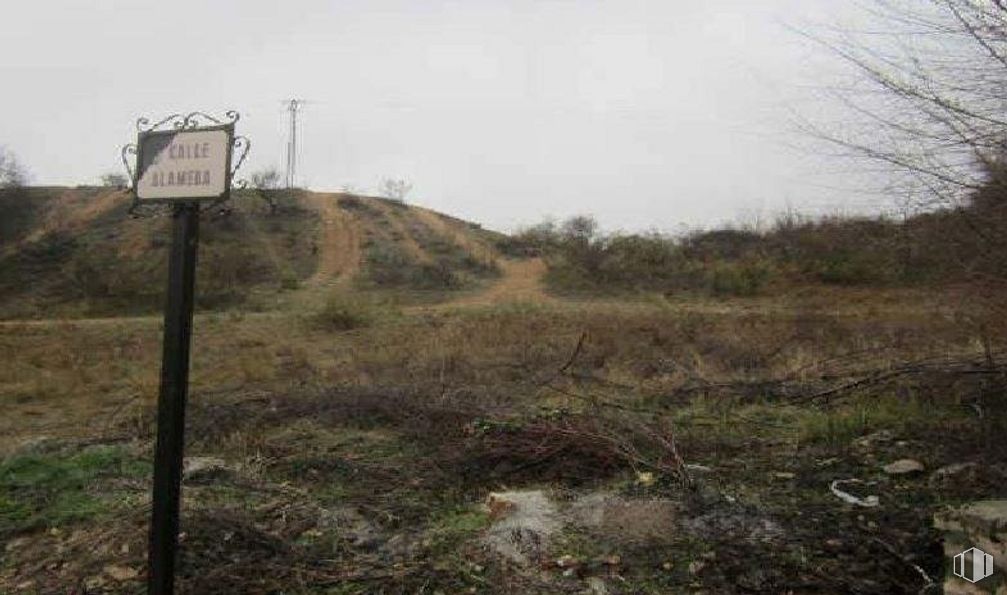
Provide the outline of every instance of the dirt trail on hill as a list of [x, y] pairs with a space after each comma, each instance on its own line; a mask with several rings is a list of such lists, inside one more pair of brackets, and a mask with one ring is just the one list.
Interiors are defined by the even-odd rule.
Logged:
[[335, 281], [348, 283], [360, 269], [361, 251], [360, 233], [352, 217], [339, 208], [337, 202], [337, 195], [329, 194], [311, 194], [308, 202], [319, 214], [321, 221], [321, 233], [318, 239], [318, 263], [315, 273], [306, 281], [306, 286], [314, 288], [321, 287]]
[[434, 232], [446, 238], [475, 257], [490, 260], [495, 252], [484, 243], [459, 230], [457, 225], [453, 225], [446, 221], [435, 212], [421, 207], [413, 207], [412, 212], [416, 214], [417, 218]]
[[542, 258], [537, 258], [524, 260], [500, 260], [499, 264], [503, 274], [502, 278], [483, 291], [460, 297], [459, 299], [448, 302], [446, 306], [488, 305], [511, 302], [525, 302], [544, 303], [557, 301], [545, 292], [543, 285], [543, 278], [548, 267]]
[[[540, 257], [526, 260], [497, 259], [503, 277], [481, 291], [460, 297], [442, 305], [453, 306], [487, 305], [512, 302], [525, 302], [544, 303], [556, 300], [545, 292], [542, 281], [547, 269], [546, 263]], [[458, 225], [454, 225], [444, 219], [435, 212], [421, 207], [414, 207], [413, 211], [421, 221], [433, 231], [462, 248], [475, 257], [490, 260], [494, 258], [495, 252], [485, 243], [460, 230]]]

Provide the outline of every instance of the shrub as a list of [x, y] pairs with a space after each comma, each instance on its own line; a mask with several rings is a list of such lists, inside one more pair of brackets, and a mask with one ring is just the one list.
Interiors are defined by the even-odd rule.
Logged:
[[282, 273], [280, 282], [281, 288], [285, 290], [295, 290], [299, 288], [301, 284], [300, 279], [291, 271]]
[[772, 272], [766, 261], [756, 260], [740, 262], [719, 262], [714, 264], [709, 273], [708, 282], [709, 291], [715, 295], [748, 296], [757, 295], [764, 289], [771, 277]]
[[317, 322], [328, 330], [350, 330], [370, 326], [393, 312], [388, 303], [379, 301], [372, 297], [357, 294], [337, 293], [331, 296], [316, 317]]
[[888, 276], [884, 266], [877, 262], [872, 262], [868, 255], [855, 253], [847, 251], [837, 251], [817, 263], [816, 277], [824, 283], [840, 285], [863, 285], [875, 283], [882, 281]]

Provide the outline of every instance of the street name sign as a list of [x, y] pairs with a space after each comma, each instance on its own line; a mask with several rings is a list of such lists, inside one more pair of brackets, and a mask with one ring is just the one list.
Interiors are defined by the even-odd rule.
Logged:
[[234, 133], [233, 125], [192, 129], [149, 131], [140, 133], [137, 145], [137, 169], [135, 193], [138, 201], [163, 202], [227, 199], [230, 189], [230, 166]]

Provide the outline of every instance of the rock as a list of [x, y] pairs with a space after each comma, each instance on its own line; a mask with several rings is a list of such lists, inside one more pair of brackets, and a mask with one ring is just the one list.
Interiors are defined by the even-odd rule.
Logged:
[[639, 472], [637, 475], [637, 483], [645, 487], [653, 485], [655, 482], [655, 478], [653, 472]]
[[84, 585], [88, 592], [97, 591], [103, 588], [108, 583], [105, 579], [100, 576], [91, 576], [84, 579]]
[[132, 580], [138, 577], [139, 573], [137, 569], [130, 567], [114, 565], [109, 565], [104, 567], [104, 574], [108, 576], [114, 580], [119, 582]]
[[979, 465], [973, 461], [966, 463], [958, 463], [945, 466], [934, 471], [928, 478], [928, 482], [933, 485], [942, 485], [951, 483], [969, 477], [974, 477], [979, 472]]
[[853, 441], [853, 445], [857, 448], [863, 451], [873, 450], [879, 445], [889, 443], [893, 440], [894, 436], [890, 430], [881, 430], [858, 438]]
[[883, 429], [854, 439], [853, 443], [858, 446], [867, 446], [882, 443], [890, 442], [895, 438], [891, 430]]
[[221, 479], [234, 473], [234, 470], [226, 464], [225, 460], [215, 457], [194, 456], [185, 458], [183, 464], [183, 480], [190, 482], [208, 482]]
[[939, 529], [964, 532], [974, 532], [991, 536], [1001, 534], [1007, 534], [1007, 500], [987, 500], [975, 502], [965, 506], [935, 515], [935, 526]]
[[1001, 561], [1007, 559], [1007, 500], [988, 500], [976, 502], [935, 514], [934, 527], [943, 532], [944, 553], [949, 562], [946, 566], [944, 592], [951, 594], [973, 593], [965, 589], [973, 587], [953, 575], [953, 564], [949, 561], [962, 555], [968, 555], [970, 560], [976, 553], [966, 554], [971, 548], [976, 548], [993, 557], [995, 568], [993, 576], [980, 585], [985, 589], [998, 589], [995, 593], [1007, 592], [1007, 586], [1000, 584], [998, 577], [1001, 570]]
[[924, 470], [923, 464], [913, 459], [900, 459], [883, 467], [884, 473], [891, 475], [906, 475], [918, 473]]
[[689, 563], [688, 569], [689, 573], [695, 575], [699, 573], [705, 566], [705, 562], [701, 561], [694, 561]]
[[687, 464], [683, 466], [687, 471], [700, 474], [708, 474], [713, 472], [713, 469], [711, 467], [699, 464]]
[[520, 491], [492, 493], [489, 501], [507, 503], [498, 507], [507, 510], [506, 514], [499, 518], [488, 528], [484, 541], [489, 548], [510, 561], [526, 566], [540, 559], [547, 550], [551, 538], [562, 526], [555, 504], [549, 499], [543, 491]]

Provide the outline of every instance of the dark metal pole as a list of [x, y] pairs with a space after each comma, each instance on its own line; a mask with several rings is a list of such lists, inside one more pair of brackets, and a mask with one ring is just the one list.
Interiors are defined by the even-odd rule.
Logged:
[[185, 408], [188, 384], [199, 217], [198, 203], [182, 203], [173, 208], [173, 238], [169, 261], [169, 273], [164, 322], [163, 351], [157, 422], [157, 439], [155, 456], [148, 566], [148, 592], [152, 595], [171, 595], [173, 591], [179, 522], [179, 510], [183, 456]]

